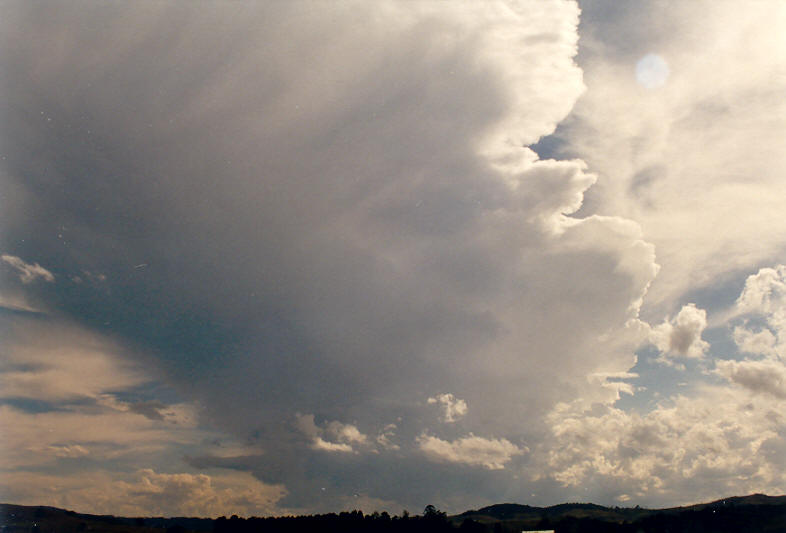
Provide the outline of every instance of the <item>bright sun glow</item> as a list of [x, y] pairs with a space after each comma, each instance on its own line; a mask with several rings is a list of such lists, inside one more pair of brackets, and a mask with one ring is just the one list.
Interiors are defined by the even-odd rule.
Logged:
[[638, 61], [636, 65], [636, 79], [639, 84], [648, 89], [653, 89], [658, 88], [664, 85], [668, 79], [670, 72], [669, 66], [666, 61], [662, 56], [655, 54], [647, 54]]

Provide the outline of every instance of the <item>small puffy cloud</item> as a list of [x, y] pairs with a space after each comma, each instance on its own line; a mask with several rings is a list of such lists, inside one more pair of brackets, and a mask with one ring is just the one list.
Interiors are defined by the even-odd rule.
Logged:
[[31, 283], [32, 282], [39, 278], [51, 283], [55, 281], [54, 275], [49, 271], [41, 266], [37, 263], [31, 264], [27, 263], [19, 257], [5, 254], [2, 254], [0, 259], [18, 271], [20, 280], [25, 284]]
[[443, 440], [424, 432], [415, 439], [419, 449], [429, 458], [436, 461], [459, 463], [476, 466], [482, 466], [490, 470], [499, 470], [505, 468], [505, 464], [509, 462], [513, 456], [525, 453], [528, 450], [520, 448], [506, 439], [502, 438], [497, 439], [480, 437], [471, 433], [467, 436], [451, 441]]
[[318, 450], [333, 452], [355, 452], [351, 445], [343, 443], [338, 443], [327, 441], [319, 437], [315, 437], [313, 441], [312, 448]]
[[709, 343], [701, 339], [701, 335], [707, 324], [706, 311], [697, 307], [692, 303], [684, 306], [672, 320], [667, 319], [661, 324], [653, 328], [650, 335], [650, 340], [664, 355], [678, 356], [690, 358], [701, 358], [709, 347]]
[[635, 391], [634, 385], [622, 380], [638, 378], [638, 374], [630, 372], [613, 372], [609, 373], [594, 373], [587, 377], [590, 383], [598, 383], [602, 388], [612, 392], [612, 396], [608, 397], [604, 403], [612, 403], [620, 399], [622, 393], [630, 395], [634, 395]]
[[429, 397], [427, 401], [430, 404], [439, 404], [443, 411], [441, 419], [445, 422], [450, 423], [454, 422], [466, 415], [468, 408], [466, 401], [455, 397], [452, 393], [446, 393], [444, 394], [440, 394], [434, 397]]
[[761, 268], [757, 274], [752, 275], [747, 278], [742, 292], [737, 301], [737, 307], [742, 312], [764, 314], [782, 311], [786, 302], [786, 265], [779, 265], [773, 268]]
[[56, 457], [63, 457], [72, 458], [81, 457], [89, 455], [89, 450], [83, 446], [76, 444], [71, 445], [53, 445], [46, 448], [50, 453]]
[[767, 393], [780, 399], [786, 399], [786, 366], [780, 360], [774, 359], [755, 361], [750, 360], [736, 361], [717, 361], [715, 372], [732, 382], [758, 393]]
[[354, 425], [341, 423], [337, 421], [330, 421], [325, 428], [325, 434], [336, 440], [353, 444], [363, 444], [367, 442], [367, 436], [361, 433]]
[[393, 450], [399, 450], [400, 446], [391, 441], [391, 438], [395, 436], [395, 432], [397, 428], [396, 424], [391, 423], [385, 426], [379, 434], [377, 435], [376, 440], [377, 444], [384, 449]]
[[311, 439], [311, 447], [316, 450], [320, 450], [332, 452], [345, 452], [349, 453], [357, 451], [352, 446], [365, 446], [368, 442], [368, 437], [359, 431], [356, 426], [335, 421], [327, 422], [322, 428], [316, 425], [313, 414], [307, 414], [303, 415], [298, 413], [296, 417], [296, 427], [305, 435]]
[[746, 279], [745, 285], [737, 301], [735, 310], [737, 315], [745, 315], [763, 319], [764, 325], [758, 328], [750, 326], [747, 319], [744, 324], [736, 327], [734, 331], [734, 341], [741, 350], [748, 353], [769, 356], [775, 356], [783, 352], [786, 341], [786, 265], [778, 265], [773, 268], [763, 268]]

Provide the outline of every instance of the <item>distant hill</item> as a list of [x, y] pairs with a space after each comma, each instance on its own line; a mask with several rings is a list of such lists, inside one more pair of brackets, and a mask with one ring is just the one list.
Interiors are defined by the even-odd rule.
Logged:
[[87, 533], [161, 533], [166, 530], [177, 531], [209, 532], [213, 530], [213, 519], [204, 518], [170, 517], [171, 518], [157, 517], [133, 518], [104, 515], [83, 514], [48, 506], [24, 506], [8, 504], [0, 504], [0, 532], [5, 533]]
[[468, 519], [485, 524], [504, 522], [509, 525], [519, 527], [523, 530], [544, 527], [569, 517], [580, 519], [589, 518], [618, 523], [634, 521], [655, 511], [637, 508], [609, 508], [589, 503], [568, 503], [547, 507], [536, 507], [525, 505], [505, 503], [492, 505], [476, 510], [470, 510], [451, 518], [455, 523]]
[[389, 517], [387, 513], [366, 515], [358, 511], [296, 517], [242, 519], [237, 517], [217, 519], [181, 517], [123, 517], [83, 514], [52, 507], [0, 504], [0, 533], [166, 533], [210, 532], [223, 533], [246, 532], [294, 533], [313, 531], [321, 533], [395, 533], [400, 532], [515, 533], [538, 529], [553, 530], [557, 533], [663, 533], [692, 533], [698, 531], [706, 533], [786, 533], [786, 496], [753, 495], [722, 498], [712, 502], [665, 509], [606, 507], [589, 503], [568, 503], [545, 507], [508, 503], [493, 505], [448, 517], [439, 512], [423, 517]]
[[738, 496], [722, 499], [709, 503], [698, 504], [679, 508], [677, 509], [701, 509], [707, 507], [722, 507], [740, 505], [786, 505], [786, 496], [770, 496], [762, 494], [754, 494], [746, 496]]
[[[665, 520], [677, 522], [681, 521], [695, 523], [699, 521], [717, 522], [722, 518], [727, 524], [711, 529], [695, 529], [695, 531], [726, 531], [731, 524], [742, 522], [743, 526], [738, 531], [761, 531], [786, 533], [786, 496], [769, 496], [762, 494], [730, 497], [712, 502], [672, 508], [656, 509], [613, 507], [606, 507], [589, 503], [568, 503], [545, 507], [537, 507], [511, 503], [497, 504], [465, 512], [449, 518], [456, 524], [468, 519], [487, 525], [498, 523], [505, 525], [508, 531], [522, 531], [540, 529], [550, 529], [573, 531], [600, 531], [628, 531], [624, 526], [637, 524], [640, 529], [631, 528], [631, 531], [651, 531], [641, 526], [647, 523], [661, 523]], [[576, 524], [582, 521], [586, 523], [584, 528]], [[620, 529], [608, 529], [616, 524]], [[656, 527], [653, 531], [667, 531]], [[572, 524], [568, 530], [566, 524]]]

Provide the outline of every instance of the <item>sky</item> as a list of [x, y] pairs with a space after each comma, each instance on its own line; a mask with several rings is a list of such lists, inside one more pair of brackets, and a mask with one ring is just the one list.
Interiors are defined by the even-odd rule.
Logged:
[[568, 501], [660, 508], [752, 493], [786, 494], [786, 110], [786, 4], [779, 1], [638, 2], [543, 0], [500, 2], [212, 2], [35, 2], [3, 0], [0, 51], [0, 501], [122, 515], [252, 516], [354, 509], [420, 512], [429, 503], [451, 514], [501, 501], [547, 506]]

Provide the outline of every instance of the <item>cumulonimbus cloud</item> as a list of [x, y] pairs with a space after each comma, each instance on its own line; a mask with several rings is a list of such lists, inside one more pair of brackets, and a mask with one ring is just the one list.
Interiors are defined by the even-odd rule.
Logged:
[[[552, 132], [584, 91], [581, 71], [576, 65], [578, 6], [557, 0], [502, 3], [209, 4], [197, 10], [185, 3], [88, 5], [83, 10], [19, 3], [5, 13], [3, 93], [13, 102], [4, 118], [9, 132], [5, 179], [13, 209], [4, 210], [4, 249], [16, 257], [35, 257], [63, 283], [30, 283], [23, 289], [65, 318], [112, 339], [204, 407], [203, 420], [240, 438], [264, 433], [271, 454], [280, 453], [282, 471], [299, 475], [305, 456], [287, 452], [286, 445], [305, 434], [291, 423], [295, 413], [316, 413], [319, 420], [353, 420], [350, 425], [308, 425], [306, 453], [330, 457], [324, 468], [346, 469], [339, 461], [365, 454], [335, 453], [371, 448], [374, 434], [393, 440], [383, 428], [406, 412], [396, 428], [396, 453], [447, 457], [495, 470], [517, 454], [516, 435], [533, 431], [533, 420], [567, 395], [580, 394], [589, 401], [609, 395], [586, 376], [628, 371], [636, 342], [625, 332], [657, 270], [653, 249], [637, 224], [616, 216], [577, 217], [586, 192], [598, 178], [582, 160], [541, 160], [527, 145]], [[423, 391], [458, 391], [469, 409], [460, 420], [467, 429], [496, 439], [422, 435]], [[309, 497], [291, 490], [288, 498], [302, 505]], [[137, 406], [151, 424], [158, 410]], [[456, 402], [450, 417], [457, 419], [463, 411]], [[500, 405], [514, 415], [499, 418]]]

